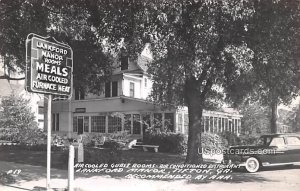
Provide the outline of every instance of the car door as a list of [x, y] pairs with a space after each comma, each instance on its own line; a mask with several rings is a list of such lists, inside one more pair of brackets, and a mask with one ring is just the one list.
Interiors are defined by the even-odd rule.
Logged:
[[270, 160], [269, 163], [287, 163], [291, 162], [291, 158], [290, 160], [287, 156], [288, 149], [286, 144], [285, 141], [284, 137], [273, 137], [273, 138], [270, 143], [269, 147], [275, 151], [272, 155], [269, 160]]
[[286, 137], [285, 137], [287, 145], [288, 150], [287, 151], [287, 157], [291, 159], [289, 160], [292, 162], [300, 162], [300, 138], [299, 136], [291, 135]]

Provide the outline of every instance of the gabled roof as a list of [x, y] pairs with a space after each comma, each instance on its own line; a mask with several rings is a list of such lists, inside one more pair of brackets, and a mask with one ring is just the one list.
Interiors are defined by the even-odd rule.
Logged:
[[151, 59], [142, 55], [140, 56], [139, 57], [137, 62], [137, 66], [142, 70], [145, 72], [147, 72], [148, 68], [148, 65], [151, 61]]

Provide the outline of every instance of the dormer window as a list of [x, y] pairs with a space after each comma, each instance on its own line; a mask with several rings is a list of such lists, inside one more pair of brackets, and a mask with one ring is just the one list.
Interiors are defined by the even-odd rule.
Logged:
[[121, 70], [127, 70], [128, 68], [128, 56], [122, 55], [121, 58], [120, 62], [121, 60]]
[[109, 82], [105, 83], [105, 97], [114, 97], [118, 96], [118, 81], [111, 81], [113, 82]]
[[135, 88], [135, 84], [132, 82], [130, 82], [130, 97], [134, 97]]

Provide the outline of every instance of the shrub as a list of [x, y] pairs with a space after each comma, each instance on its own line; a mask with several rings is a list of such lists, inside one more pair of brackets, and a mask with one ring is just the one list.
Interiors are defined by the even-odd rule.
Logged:
[[[39, 151], [47, 151], [47, 145], [45, 144], [31, 144], [33, 145], [27, 144], [20, 144], [16, 145], [2, 145], [0, 146], [1, 150], [22, 150]], [[64, 149], [63, 147], [51, 146], [51, 151], [60, 151]]]
[[146, 132], [144, 137], [143, 141], [145, 144], [158, 145], [159, 147], [159, 151], [164, 152], [174, 153], [178, 154], [182, 154], [186, 152], [187, 146], [187, 142], [184, 135], [179, 133], [165, 132], [156, 132], [152, 131], [150, 132]]
[[239, 145], [241, 144], [241, 140], [236, 134], [226, 131], [227, 132], [222, 132], [220, 135], [222, 138], [226, 140], [225, 146], [227, 147], [232, 146]]
[[[108, 163], [106, 164], [118, 163], [122, 162], [122, 151], [118, 149], [114, 148], [106, 149], [102, 149], [100, 150], [95, 148], [85, 147], [84, 148], [84, 163], [94, 164], [101, 163]], [[62, 166], [66, 168], [68, 164], [68, 158], [69, 152], [68, 150], [64, 150], [60, 156], [60, 160], [62, 164]]]
[[258, 139], [258, 138], [257, 136], [253, 136], [244, 135], [240, 136], [241, 143], [239, 144], [246, 145], [254, 145]]
[[222, 149], [226, 148], [227, 144], [226, 138], [225, 140], [221, 135], [204, 132], [201, 136], [202, 147], [204, 148], [215, 149]]
[[3, 98], [0, 103], [0, 106], [2, 109], [0, 113], [0, 126], [6, 128], [15, 128], [19, 129], [36, 128], [38, 127], [34, 114], [31, 109], [30, 104], [30, 100], [23, 97], [15, 92], [13, 92], [10, 96], [6, 97]]
[[5, 173], [7, 172], [1, 172], [0, 175], [0, 184], [4, 184], [3, 185], [7, 184], [11, 184], [16, 182], [16, 179], [10, 174]]
[[224, 133], [220, 134], [221, 137], [226, 140], [225, 146], [227, 147], [231, 146], [240, 145], [251, 145], [255, 144], [258, 138], [257, 136], [253, 136], [245, 135], [238, 136], [235, 134], [228, 132], [222, 132]]
[[16, 134], [17, 135], [19, 131], [17, 128], [0, 128], [0, 140], [4, 140], [13, 142], [17, 142], [17, 138]]
[[46, 144], [47, 136], [43, 131], [37, 128], [24, 128], [20, 129], [14, 128], [1, 128], [0, 131], [0, 136], [1, 134], [0, 140], [5, 140], [13, 142], [15, 142], [23, 144], [31, 144], [29, 145], [36, 144]]
[[82, 142], [84, 146], [89, 147], [95, 146], [94, 143], [92, 136], [84, 134], [83, 136], [82, 134]]
[[126, 142], [129, 138], [129, 135], [127, 131], [119, 131], [117, 132], [116, 132], [112, 134], [110, 134], [107, 136], [109, 140], [110, 139], [115, 140], [122, 141]]

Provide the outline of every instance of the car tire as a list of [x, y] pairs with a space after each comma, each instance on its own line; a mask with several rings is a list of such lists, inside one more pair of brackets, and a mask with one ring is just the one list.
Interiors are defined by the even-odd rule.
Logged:
[[247, 171], [248, 172], [253, 173], [258, 171], [260, 167], [260, 164], [258, 160], [254, 157], [251, 157], [247, 159], [246, 162], [245, 167]]

